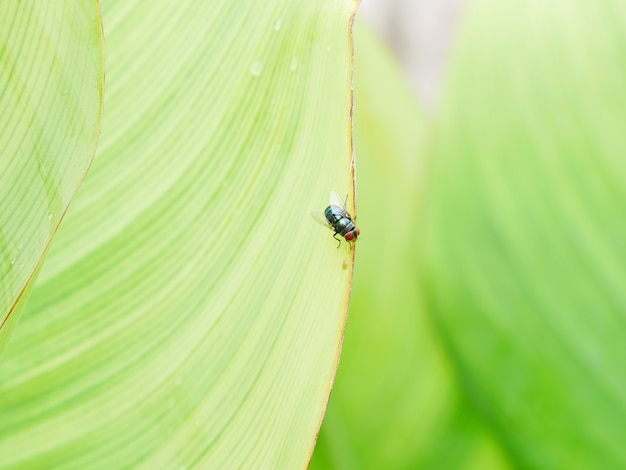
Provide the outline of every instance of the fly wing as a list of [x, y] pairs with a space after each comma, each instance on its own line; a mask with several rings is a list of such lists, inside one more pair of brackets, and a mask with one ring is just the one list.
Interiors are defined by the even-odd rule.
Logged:
[[333, 205], [340, 207], [346, 210], [346, 206], [345, 199], [340, 196], [336, 191], [331, 191], [330, 194], [330, 204]]
[[330, 196], [330, 204], [333, 205], [337, 206], [343, 209], [343, 215], [348, 218], [352, 220], [352, 217], [346, 206], [347, 196], [347, 194], [345, 199], [342, 199], [340, 195], [335, 191], [331, 191]]
[[311, 215], [315, 221], [327, 228], [331, 230], [333, 230], [333, 228], [328, 222], [325, 217], [321, 212], [317, 211], [313, 211], [312, 210]]

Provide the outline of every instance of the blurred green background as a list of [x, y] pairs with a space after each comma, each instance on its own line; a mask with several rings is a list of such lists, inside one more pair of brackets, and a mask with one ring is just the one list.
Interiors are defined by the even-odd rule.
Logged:
[[626, 469], [626, 378], [626, 293], [626, 225], [623, 221], [626, 180], [626, 4], [618, 1], [560, 2], [478, 0], [467, 2], [454, 26], [437, 108], [426, 113], [388, 48], [358, 16], [355, 32], [355, 144], [357, 156], [358, 223], [363, 233], [358, 243], [350, 312], [341, 360], [328, 409], [311, 465], [315, 469], [399, 468], [472, 469], [537, 468]]

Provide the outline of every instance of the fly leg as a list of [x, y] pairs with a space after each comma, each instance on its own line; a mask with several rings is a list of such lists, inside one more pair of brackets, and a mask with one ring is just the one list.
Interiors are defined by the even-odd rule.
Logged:
[[339, 248], [341, 244], [341, 239], [337, 238], [337, 236], [338, 232], [335, 232], [333, 236], [334, 239], [338, 241], [338, 247], [336, 248]]

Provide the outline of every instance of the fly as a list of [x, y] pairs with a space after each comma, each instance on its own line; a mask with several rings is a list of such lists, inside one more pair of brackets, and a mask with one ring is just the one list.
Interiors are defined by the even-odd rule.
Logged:
[[360, 234], [360, 229], [357, 228], [351, 216], [346, 207], [347, 197], [345, 201], [341, 199], [337, 192], [331, 190], [330, 197], [330, 205], [324, 210], [324, 220], [317, 213], [313, 213], [314, 218], [324, 225], [334, 231], [333, 237], [338, 241], [340, 247], [341, 239], [336, 236], [341, 235], [344, 239], [350, 243], [356, 240]]

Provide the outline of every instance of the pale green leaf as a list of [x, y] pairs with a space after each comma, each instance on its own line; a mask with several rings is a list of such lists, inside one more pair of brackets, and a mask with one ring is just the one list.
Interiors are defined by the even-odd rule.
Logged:
[[0, 4], [0, 185], [0, 293], [0, 354], [17, 322], [27, 284], [32, 280], [58, 224], [92, 160], [98, 138], [102, 108], [104, 74], [102, 32], [97, 1], [69, 2], [23, 2], [8, 0]]
[[626, 3], [618, 1], [593, 2], [481, 1], [472, 2], [465, 27], [459, 36], [440, 129], [428, 203], [428, 232], [425, 279], [433, 313], [464, 384], [478, 410], [496, 432], [516, 465], [526, 468], [625, 468], [626, 458], [623, 437], [626, 433], [626, 347], [625, 334], [626, 224], [622, 221], [626, 200], [626, 87], [625, 35], [626, 27]]
[[119, 1], [102, 4], [107, 47], [107, 98], [102, 140], [94, 165], [59, 232], [22, 321], [0, 370], [0, 466], [26, 468], [303, 468], [309, 460], [327, 400], [340, 349], [352, 269], [353, 252], [345, 241], [339, 249], [331, 231], [316, 224], [309, 212], [325, 210], [331, 189], [352, 198], [351, 105], [351, 56], [350, 23], [356, 6], [352, 0], [297, 1]]

